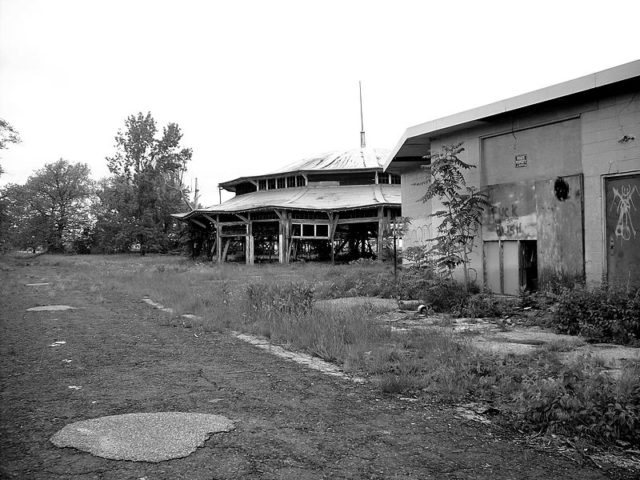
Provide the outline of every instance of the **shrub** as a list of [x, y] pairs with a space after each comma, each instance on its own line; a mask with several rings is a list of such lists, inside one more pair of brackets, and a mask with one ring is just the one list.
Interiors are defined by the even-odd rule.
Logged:
[[508, 314], [512, 314], [514, 310], [513, 306], [507, 301], [501, 300], [490, 294], [484, 293], [469, 296], [459, 312], [460, 315], [465, 317], [480, 318], [500, 317]]
[[577, 364], [562, 368], [558, 376], [548, 377], [533, 369], [523, 380], [521, 389], [514, 397], [514, 408], [516, 420], [520, 427], [529, 430], [541, 430], [572, 436], [576, 434], [590, 438], [600, 443], [621, 443], [636, 446], [640, 445], [640, 389], [639, 368], [628, 369], [619, 382], [607, 375], [585, 367], [584, 363]]
[[430, 307], [434, 312], [451, 312], [455, 314], [459, 314], [467, 303], [470, 293], [463, 285], [452, 280], [440, 279], [431, 282], [426, 289], [422, 298]]
[[565, 289], [559, 297], [557, 309], [555, 315], [557, 332], [575, 335], [579, 334], [593, 341], [612, 342], [624, 344], [636, 344], [640, 342], [640, 290], [628, 292], [621, 289], [603, 286], [599, 288], [590, 290], [583, 287], [572, 289]]

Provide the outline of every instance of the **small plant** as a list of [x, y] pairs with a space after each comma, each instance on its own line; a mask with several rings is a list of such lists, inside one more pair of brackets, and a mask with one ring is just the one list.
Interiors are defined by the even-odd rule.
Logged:
[[251, 311], [256, 312], [270, 314], [284, 314], [303, 315], [308, 313], [312, 310], [314, 298], [312, 287], [306, 283], [281, 285], [275, 284], [253, 283], [248, 286], [246, 290], [247, 301]]

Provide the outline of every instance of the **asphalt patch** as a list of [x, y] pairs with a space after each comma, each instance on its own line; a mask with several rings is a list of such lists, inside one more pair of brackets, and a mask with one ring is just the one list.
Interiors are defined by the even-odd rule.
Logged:
[[50, 440], [53, 444], [61, 448], [70, 447], [107, 459], [152, 462], [158, 462], [188, 456], [204, 443], [213, 433], [228, 432], [235, 428], [234, 423], [225, 417], [211, 414], [175, 412], [161, 412], [159, 413], [136, 413], [103, 417], [69, 424], [52, 436]]

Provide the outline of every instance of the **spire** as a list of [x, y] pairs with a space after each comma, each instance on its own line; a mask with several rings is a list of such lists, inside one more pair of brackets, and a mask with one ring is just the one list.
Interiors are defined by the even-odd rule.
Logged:
[[366, 146], [364, 127], [363, 118], [362, 96], [361, 86], [361, 82], [359, 81], [360, 103], [361, 125], [360, 138], [361, 148], [365, 148]]

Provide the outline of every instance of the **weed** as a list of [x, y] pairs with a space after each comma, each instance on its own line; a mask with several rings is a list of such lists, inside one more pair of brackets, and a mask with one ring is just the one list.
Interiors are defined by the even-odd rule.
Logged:
[[559, 297], [555, 317], [558, 333], [579, 334], [592, 341], [611, 342], [626, 344], [640, 344], [640, 289], [633, 291], [628, 291], [612, 287], [603, 286], [595, 289], [580, 287], [571, 290], [565, 289]]

